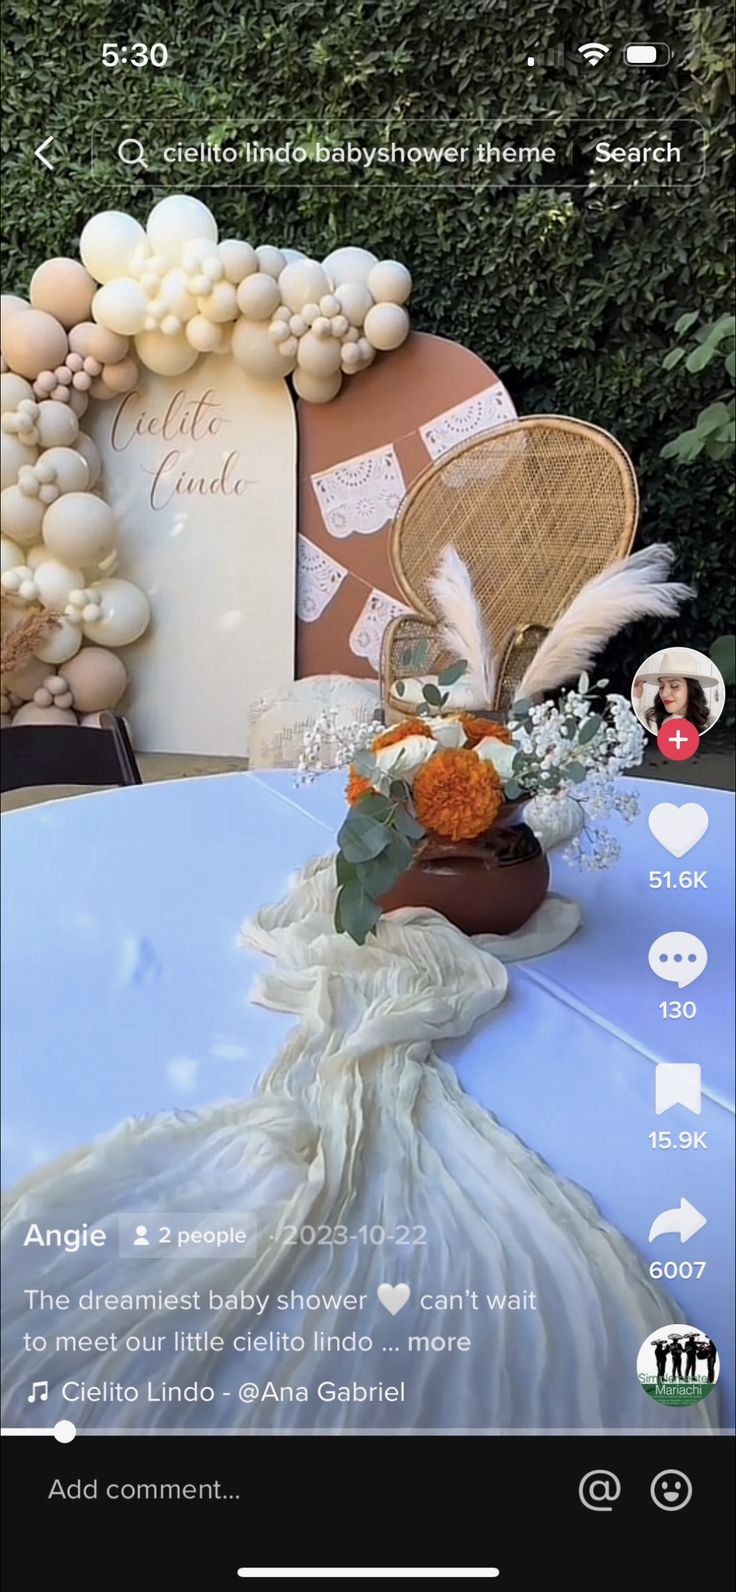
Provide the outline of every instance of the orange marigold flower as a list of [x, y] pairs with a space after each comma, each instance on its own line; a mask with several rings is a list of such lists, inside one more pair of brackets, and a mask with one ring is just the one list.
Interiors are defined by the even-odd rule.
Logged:
[[506, 726], [470, 713], [461, 713], [459, 717], [471, 750], [484, 739], [492, 738], [510, 746], [512, 738]]
[[486, 831], [494, 821], [503, 803], [503, 793], [500, 779], [494, 767], [480, 760], [470, 748], [444, 750], [435, 754], [416, 775], [413, 788], [414, 804], [418, 819], [430, 833], [455, 841], [474, 839]]
[[353, 805], [356, 803], [373, 788], [370, 781], [366, 778], [360, 775], [355, 769], [351, 768], [345, 794], [349, 804]]
[[431, 739], [436, 739], [425, 721], [418, 719], [407, 719], [381, 734], [373, 741], [372, 748], [374, 753], [380, 749], [387, 747], [415, 735], [421, 735]]

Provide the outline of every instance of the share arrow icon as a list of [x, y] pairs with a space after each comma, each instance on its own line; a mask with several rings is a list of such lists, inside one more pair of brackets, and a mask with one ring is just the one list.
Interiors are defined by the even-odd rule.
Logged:
[[679, 1207], [664, 1211], [657, 1216], [650, 1229], [649, 1238], [650, 1243], [660, 1236], [671, 1233], [679, 1234], [681, 1243], [685, 1243], [707, 1224], [707, 1220], [686, 1198], [681, 1198]]

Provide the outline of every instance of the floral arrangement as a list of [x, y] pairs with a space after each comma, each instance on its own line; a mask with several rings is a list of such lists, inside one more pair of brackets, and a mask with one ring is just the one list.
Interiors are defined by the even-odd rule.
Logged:
[[456, 682], [466, 665], [455, 663], [424, 690], [424, 701], [416, 716], [388, 729], [376, 723], [363, 727], [354, 741], [339, 735], [327, 714], [313, 724], [300, 765], [301, 778], [311, 779], [322, 768], [319, 751], [327, 735], [337, 744], [338, 760], [350, 770], [346, 793], [350, 809], [338, 833], [336, 928], [362, 944], [381, 916], [381, 901], [428, 844], [478, 841], [493, 825], [505, 805], [535, 798], [543, 805], [573, 795], [580, 804], [584, 825], [567, 850], [568, 859], [584, 867], [605, 868], [617, 859], [620, 847], [601, 822], [616, 813], [629, 823], [639, 811], [636, 797], [613, 784], [617, 775], [641, 761], [646, 737], [628, 702], [617, 694], [602, 695], [608, 682], [602, 679], [591, 688], [588, 675], [581, 675], [576, 688], [562, 691], [556, 701], [517, 701], [505, 726], [479, 713], [447, 713], [447, 686]]

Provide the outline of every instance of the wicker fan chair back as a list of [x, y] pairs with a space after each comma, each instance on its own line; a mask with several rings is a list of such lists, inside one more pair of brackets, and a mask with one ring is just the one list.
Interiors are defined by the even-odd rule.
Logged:
[[395, 619], [384, 635], [381, 674], [383, 704], [391, 714], [408, 712], [406, 702], [391, 688], [398, 679], [435, 672], [451, 660], [441, 646], [429, 583], [446, 545], [452, 544], [469, 569], [498, 664], [494, 709], [508, 708], [524, 672], [548, 630], [585, 583], [631, 549], [638, 519], [638, 490], [633, 466], [623, 448], [606, 431], [567, 417], [535, 416], [512, 422], [462, 444], [431, 465], [413, 485], [401, 505], [391, 533], [390, 555], [397, 586], [415, 613]]

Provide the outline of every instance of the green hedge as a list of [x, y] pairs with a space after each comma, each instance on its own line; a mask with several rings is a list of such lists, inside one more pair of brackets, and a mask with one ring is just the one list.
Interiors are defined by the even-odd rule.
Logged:
[[[20, 0], [4, 7], [5, 288], [23, 292], [32, 267], [50, 254], [74, 251], [81, 225], [94, 210], [121, 206], [143, 217], [153, 197], [147, 176], [90, 160], [90, 128], [99, 121], [133, 134], [155, 118], [180, 117], [200, 136], [260, 133], [280, 124], [329, 136], [374, 119], [398, 137], [419, 126], [436, 140], [459, 116], [494, 131], [505, 117], [553, 115], [561, 131], [575, 118], [616, 119], [618, 138], [635, 140], [646, 116], [684, 112], [701, 120], [710, 139], [706, 182], [684, 192], [599, 186], [566, 191], [493, 189], [487, 181], [429, 184], [420, 177], [358, 179], [340, 172], [329, 185], [281, 186], [275, 176], [256, 187], [213, 187], [193, 168], [185, 187], [209, 201], [225, 234], [298, 245], [318, 255], [349, 239], [405, 260], [414, 273], [413, 323], [471, 346], [503, 376], [520, 410], [573, 413], [610, 429], [632, 454], [642, 486], [641, 540], [666, 539], [678, 549], [678, 575], [693, 581], [699, 595], [677, 627], [636, 627], [613, 647], [606, 666], [620, 682], [660, 641], [679, 640], [704, 648], [733, 622], [727, 577], [732, 511], [729, 469], [701, 461], [687, 468], [659, 458], [661, 448], [714, 393], [714, 376], [661, 371], [680, 313], [697, 307], [708, 321], [730, 306], [729, 19], [727, 7], [687, 11], [675, 0], [632, 1], [622, 31], [609, 4], [580, 7], [566, 0], [435, 5], [429, 0], [355, 0], [324, 9], [311, 0], [178, 2], [175, 23], [154, 3], [129, 12], [138, 19], [124, 30], [116, 19], [130, 8], [85, 0], [82, 24], [60, 0]], [[166, 72], [106, 71], [97, 63], [103, 39], [167, 41], [172, 62]], [[625, 67], [621, 47], [628, 38], [668, 40], [674, 51], [673, 67], [648, 75]], [[613, 47], [611, 56], [596, 70], [558, 53], [598, 36]], [[57, 171], [42, 171], [31, 151], [46, 133], [54, 133]], [[529, 72], [523, 63], [528, 50], [553, 53], [544, 72]]]

